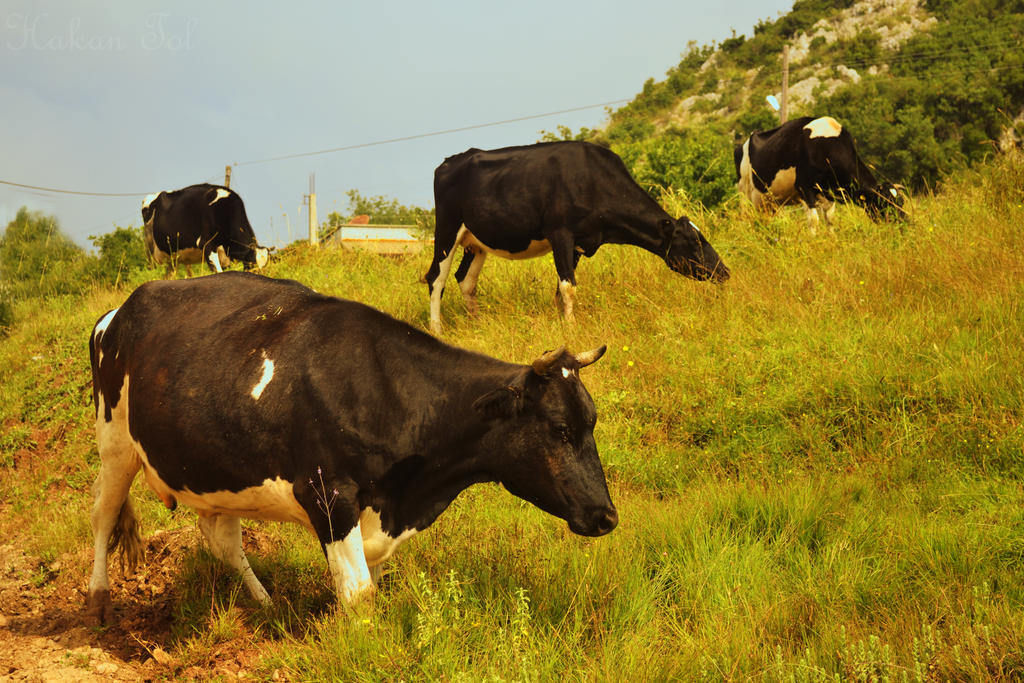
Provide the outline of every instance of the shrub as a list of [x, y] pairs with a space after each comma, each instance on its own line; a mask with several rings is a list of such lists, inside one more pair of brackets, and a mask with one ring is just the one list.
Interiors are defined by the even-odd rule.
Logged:
[[707, 208], [716, 208], [731, 194], [734, 175], [731, 150], [728, 138], [712, 131], [703, 130], [680, 134], [670, 134], [650, 139], [616, 150], [630, 168], [636, 181], [643, 187], [657, 196], [663, 190], [673, 189], [683, 191], [690, 199], [698, 201]]
[[146, 268], [148, 263], [143, 242], [142, 229], [130, 226], [126, 227], [116, 226], [114, 232], [88, 237], [99, 251], [99, 256], [92, 264], [92, 275], [97, 281], [111, 285], [118, 286], [125, 282], [132, 273]]

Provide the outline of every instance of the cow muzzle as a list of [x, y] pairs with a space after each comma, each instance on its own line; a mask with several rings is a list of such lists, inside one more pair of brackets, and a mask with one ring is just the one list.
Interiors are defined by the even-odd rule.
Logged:
[[614, 506], [595, 506], [588, 509], [581, 515], [581, 519], [571, 521], [569, 525], [572, 532], [581, 536], [599, 537], [609, 533], [618, 525], [618, 514]]
[[719, 260], [712, 266], [708, 266], [701, 262], [688, 259], [679, 259], [669, 263], [670, 268], [674, 271], [687, 277], [700, 281], [710, 281], [716, 283], [720, 283], [728, 280], [731, 274], [728, 268]]

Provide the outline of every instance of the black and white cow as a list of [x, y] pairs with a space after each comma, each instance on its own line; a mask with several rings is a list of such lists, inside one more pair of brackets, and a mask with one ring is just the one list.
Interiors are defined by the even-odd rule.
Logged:
[[205, 262], [216, 272], [221, 272], [233, 260], [242, 261], [246, 270], [256, 267], [262, 268], [268, 263], [269, 249], [259, 245], [247, 217], [242, 199], [237, 193], [226, 187], [209, 184], [197, 184], [176, 191], [162, 192], [146, 197], [142, 206], [145, 245], [150, 258], [154, 263], [167, 263], [168, 272], [178, 263], [184, 264], [191, 275], [191, 264]]
[[734, 154], [739, 193], [757, 208], [762, 209], [799, 200], [806, 206], [812, 227], [819, 222], [818, 207], [822, 209], [826, 223], [832, 218], [835, 198], [846, 198], [862, 204], [873, 219], [894, 214], [903, 219], [902, 198], [895, 185], [878, 182], [857, 154], [853, 138], [833, 117], [804, 117], [791, 120], [771, 130], [753, 133], [743, 144], [736, 147]]
[[203, 278], [148, 282], [97, 322], [90, 341], [97, 438], [101, 462], [92, 514], [95, 554], [87, 601], [88, 615], [103, 621], [110, 616], [107, 550], [120, 543], [130, 562], [138, 559], [139, 532], [128, 494], [138, 470], [169, 509], [180, 502], [194, 508], [213, 553], [238, 571], [252, 597], [265, 604], [270, 598], [249, 566], [241, 542], [239, 517], [298, 522], [318, 537], [341, 601], [351, 604], [372, 593], [382, 565], [401, 542], [430, 525], [464, 489], [477, 482], [500, 482], [508, 491], [565, 520], [577, 535], [601, 536], [618, 524], [593, 436], [595, 406], [578, 371], [601, 357], [606, 347], [574, 355], [562, 349], [544, 354], [530, 365], [511, 364], [452, 346], [366, 305], [318, 294], [295, 282], [233, 271]]
[[511, 259], [525, 259], [552, 252], [559, 282], [557, 291], [565, 318], [572, 321], [576, 266], [581, 256], [592, 256], [603, 243], [634, 244], [663, 258], [672, 270], [697, 280], [725, 281], [730, 272], [696, 226], [685, 217], [673, 220], [631, 177], [622, 160], [612, 151], [586, 142], [569, 141], [544, 143], [486, 151], [472, 149], [446, 159], [435, 171], [434, 186], [436, 222], [433, 260], [425, 277], [430, 297], [430, 322], [432, 331], [439, 334], [441, 295], [458, 247], [465, 247], [465, 254], [455, 275], [471, 315], [477, 311], [475, 295], [478, 276], [488, 253]]

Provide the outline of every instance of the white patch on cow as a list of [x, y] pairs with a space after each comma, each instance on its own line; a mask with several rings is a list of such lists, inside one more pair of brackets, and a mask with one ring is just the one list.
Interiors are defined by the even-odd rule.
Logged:
[[401, 532], [397, 538], [391, 536], [386, 532], [382, 530], [380, 514], [372, 508], [368, 507], [361, 511], [359, 525], [361, 532], [365, 559], [368, 566], [372, 568], [378, 566], [389, 558], [400, 545], [417, 533], [416, 529], [407, 529]]
[[94, 338], [98, 340], [105, 331], [120, 308], [115, 308], [103, 316], [95, 326], [93, 334]]
[[785, 203], [793, 197], [796, 193], [795, 181], [796, 179], [796, 167], [790, 167], [785, 169], [781, 169], [777, 171], [768, 188], [768, 191], [777, 202], [781, 204]]
[[740, 165], [740, 177], [737, 185], [737, 189], [741, 196], [750, 201], [755, 207], [760, 208], [762, 193], [757, 190], [754, 181], [754, 176], [749, 154], [749, 148], [750, 140], [749, 138], [743, 143], [742, 153], [742, 157]]
[[93, 343], [97, 353], [97, 364], [102, 364], [103, 354], [99, 344], [100, 339], [120, 308], [115, 308], [103, 316], [95, 326], [93, 332]]
[[538, 257], [551, 251], [551, 243], [547, 240], [531, 240], [525, 251], [511, 252], [504, 250], [491, 248], [479, 240], [464, 224], [455, 245], [462, 246], [472, 249], [477, 252], [482, 252], [513, 260], [519, 260]]
[[231, 195], [230, 191], [222, 188], [218, 188], [215, 196], [213, 200], [209, 202], [209, 205], [212, 205], [219, 200], [230, 196]]
[[260, 379], [250, 392], [254, 400], [258, 401], [266, 387], [272, 379], [274, 374], [274, 362], [268, 358], [265, 350], [262, 354], [263, 361], [262, 368], [262, 374]]
[[804, 129], [810, 131], [810, 138], [825, 137], [835, 137], [839, 136], [842, 130], [842, 125], [832, 117], [824, 116], [813, 120], [804, 126]]
[[373, 591], [374, 587], [365, 555], [360, 525], [356, 524], [343, 540], [325, 544], [324, 549], [339, 599], [346, 604], [352, 604]]
[[223, 246], [218, 246], [215, 251], [212, 251], [207, 258], [208, 261], [215, 271], [215, 272], [220, 273], [230, 265], [230, 260]]
[[148, 206], [162, 193], [158, 193], [148, 194], [144, 199], [142, 206], [143, 209], [150, 207]]
[[454, 258], [466, 228], [461, 226], [451, 249], [439, 263], [439, 271], [437, 276], [431, 284], [430, 303], [430, 329], [433, 334], [439, 335], [441, 331], [440, 315], [442, 290], [449, 275]]

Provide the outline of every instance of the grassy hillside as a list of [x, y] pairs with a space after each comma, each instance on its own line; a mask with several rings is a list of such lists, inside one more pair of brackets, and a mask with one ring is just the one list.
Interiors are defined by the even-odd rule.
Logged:
[[[374, 611], [336, 612], [326, 566], [313, 539], [293, 526], [247, 523], [246, 536], [256, 571], [276, 600], [272, 609], [258, 610], [227, 571], [202, 550], [191, 511], [167, 512], [141, 481], [134, 489], [150, 542], [149, 567], [133, 578], [112, 571], [122, 623], [81, 637], [121, 656], [122, 673], [161, 652], [147, 675], [227, 679], [226, 656], [257, 679], [326, 680], [663, 680], [668, 679], [871, 680], [1018, 679], [1024, 676], [1024, 364], [1024, 159], [1010, 155], [912, 203], [913, 222], [903, 228], [870, 223], [858, 208], [840, 207], [835, 231], [807, 237], [801, 211], [784, 212], [771, 221], [749, 215], [701, 213], [673, 194], [663, 199], [672, 213], [688, 208], [733, 270], [733, 280], [718, 288], [679, 278], [650, 254], [608, 246], [579, 266], [578, 324], [565, 327], [551, 302], [556, 278], [549, 258], [517, 263], [489, 260], [480, 283], [481, 317], [470, 320], [451, 286], [443, 310], [451, 342], [522, 363], [563, 342], [576, 351], [607, 342], [611, 351], [582, 376], [599, 409], [596, 439], [622, 519], [618, 529], [600, 540], [574, 537], [563, 524], [491, 485], [470, 489], [428, 530], [403, 546], [389, 565]], [[14, 328], [0, 343], [0, 548], [24, 550], [15, 594], [0, 590], [0, 610], [10, 633], [74, 634], [90, 565], [89, 489], [98, 467], [91, 426], [87, 340], [92, 323], [131, 290], [102, 288], [14, 302]], [[425, 256], [403, 260], [294, 247], [271, 265], [269, 275], [297, 279], [319, 290], [369, 303], [426, 328]], [[45, 618], [18, 614], [16, 601], [38, 600]]]

